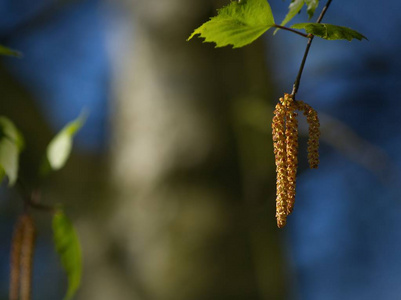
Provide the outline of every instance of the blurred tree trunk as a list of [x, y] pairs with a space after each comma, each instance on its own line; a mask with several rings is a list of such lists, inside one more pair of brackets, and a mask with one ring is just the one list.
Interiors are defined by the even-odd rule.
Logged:
[[[81, 299], [116, 300], [149, 299], [153, 300], [240, 299], [280, 299], [283, 293], [278, 240], [275, 234], [273, 202], [267, 206], [267, 193], [273, 194], [274, 170], [268, 158], [270, 151], [266, 132], [254, 134], [236, 123], [238, 113], [243, 114], [244, 102], [265, 104], [269, 82], [264, 63], [265, 50], [261, 42], [240, 50], [216, 49], [210, 44], [202, 44], [200, 40], [185, 41], [193, 29], [209, 18], [223, 2], [174, 0], [168, 1], [142, 0], [132, 2], [133, 26], [133, 50], [122, 56], [123, 68], [117, 81], [118, 101], [115, 113], [112, 159], [113, 197], [114, 207], [108, 220], [103, 220], [114, 239], [113, 246], [122, 265], [102, 269], [100, 258], [88, 264], [88, 283], [82, 286]], [[266, 113], [265, 125], [269, 129], [270, 115]], [[104, 292], [115, 283], [113, 292]], [[251, 149], [242, 152], [248, 142]]]
[[[121, 58], [123, 66], [117, 81], [118, 99], [114, 117], [114, 138], [111, 161], [111, 177], [108, 172], [104, 158], [73, 154], [64, 171], [54, 175], [53, 186], [44, 198], [74, 206], [78, 215], [77, 224], [83, 245], [85, 267], [82, 286], [78, 295], [78, 299], [116, 300], [281, 299], [284, 293], [281, 257], [274, 217], [274, 169], [268, 132], [272, 110], [266, 102], [271, 87], [264, 60], [266, 51], [262, 42], [240, 49], [214, 49], [213, 44], [202, 44], [200, 39], [185, 42], [191, 31], [215, 13], [215, 9], [224, 5], [227, 1], [185, 1], [137, 0], [130, 3], [133, 17], [133, 46]], [[35, 108], [25, 109], [36, 121], [27, 121], [26, 115], [17, 110], [30, 104], [11, 105], [11, 102], [2, 102], [1, 111], [12, 118], [27, 136], [30, 147], [26, 160], [28, 164], [39, 161], [52, 134]], [[25, 95], [13, 95], [20, 88], [4, 84], [4, 94], [23, 101]], [[37, 165], [26, 168], [28, 177], [34, 177]], [[2, 83], [8, 75], [1, 71]], [[110, 176], [112, 188], [111, 193], [108, 187]]]

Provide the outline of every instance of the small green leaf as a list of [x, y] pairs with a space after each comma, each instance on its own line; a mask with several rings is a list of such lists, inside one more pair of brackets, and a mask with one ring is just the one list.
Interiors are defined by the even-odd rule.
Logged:
[[[280, 25], [283, 26], [284, 26], [293, 18], [298, 14], [304, 5], [304, 0], [293, 0], [289, 6], [289, 10], [283, 21], [282, 21]], [[276, 29], [275, 33], [276, 33], [278, 29]]]
[[309, 18], [310, 20], [313, 16], [315, 11], [319, 4], [319, 0], [305, 0], [305, 4], [307, 5], [307, 12], [309, 16]]
[[82, 127], [84, 123], [86, 118], [85, 114], [81, 113], [79, 117], [73, 121], [69, 123], [55, 136], [49, 144], [47, 148], [47, 159], [50, 166], [53, 170], [57, 170], [62, 168], [65, 164], [71, 152], [74, 137], [78, 130]]
[[60, 257], [62, 265], [67, 274], [68, 280], [68, 289], [64, 300], [72, 299], [80, 285], [82, 269], [82, 257], [80, 243], [77, 235], [72, 223], [63, 212], [59, 211], [55, 213], [53, 220], [53, 232], [55, 248]]
[[298, 29], [304, 29], [307, 33], [329, 40], [335, 40], [344, 39], [350, 41], [354, 38], [359, 40], [368, 39], [363, 35], [356, 31], [346, 27], [333, 25], [329, 24], [319, 23], [300, 23], [298, 24], [294, 24], [291, 28]]
[[1, 168], [0, 176], [1, 181], [6, 174], [9, 179], [9, 184], [10, 186], [14, 185], [17, 179], [18, 175], [18, 161], [19, 151], [17, 146], [7, 138], [2, 138], [0, 141], [0, 170]]
[[16, 144], [19, 150], [23, 150], [24, 146], [24, 140], [22, 135], [16, 127], [11, 120], [6, 117], [2, 116], [0, 116], [0, 132], [2, 137], [3, 135], [9, 139], [14, 143]]
[[21, 52], [14, 50], [8, 48], [1, 45], [0, 46], [0, 55], [4, 55], [9, 56], [20, 57], [18, 58], [22, 57], [22, 56]]
[[251, 43], [274, 25], [274, 18], [269, 3], [265, 0], [242, 0], [241, 2], [233, 1], [227, 6], [218, 10], [218, 15], [212, 18], [194, 31], [188, 39], [188, 41], [198, 34], [205, 39], [204, 42], [212, 42], [216, 43], [216, 47], [221, 47], [229, 45], [233, 45], [233, 48], [239, 48]]
[[2, 181], [5, 175], [9, 177], [9, 184], [10, 186], [14, 185], [17, 179], [18, 175], [19, 159], [19, 155], [23, 148], [24, 144], [23, 138], [13, 123], [6, 117], [0, 116], [0, 182]]

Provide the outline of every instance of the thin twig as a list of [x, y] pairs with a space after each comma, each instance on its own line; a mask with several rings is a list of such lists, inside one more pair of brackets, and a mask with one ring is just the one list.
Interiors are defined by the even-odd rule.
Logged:
[[304, 37], [307, 38], [309, 37], [308, 34], [306, 34], [302, 32], [298, 31], [288, 27], [283, 26], [276, 24], [274, 24], [273, 27], [274, 27], [285, 30], [295, 33]]
[[[298, 74], [294, 83], [293, 88], [291, 95], [293, 96], [293, 99], [295, 99], [295, 94], [297, 93], [305, 64], [311, 45], [314, 38], [314, 35], [310, 35], [301, 64]], [[328, 0], [326, 4], [322, 10], [316, 22], [316, 23], [320, 23], [322, 20], [328, 8], [332, 1], [333, 0]]]

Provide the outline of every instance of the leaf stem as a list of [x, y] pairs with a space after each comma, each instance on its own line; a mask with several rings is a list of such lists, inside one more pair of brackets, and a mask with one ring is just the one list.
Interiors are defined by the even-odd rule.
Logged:
[[[308, 35], [309, 37], [305, 51], [296, 79], [294, 83], [292, 92], [291, 94], [295, 100], [295, 94], [297, 93], [305, 64], [312, 42], [314, 38], [314, 35]], [[322, 10], [316, 22], [316, 23], [320, 23], [322, 20], [326, 12], [332, 1], [333, 0], [328, 0], [326, 4]]]
[[283, 26], [276, 24], [274, 24], [273, 27], [274, 27], [285, 30], [295, 33], [304, 37], [307, 38], [309, 37], [308, 34], [306, 34], [302, 32], [298, 31], [288, 27]]

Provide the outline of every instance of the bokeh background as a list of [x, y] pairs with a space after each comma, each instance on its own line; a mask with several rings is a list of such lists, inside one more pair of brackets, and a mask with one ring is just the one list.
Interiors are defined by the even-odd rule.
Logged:
[[[31, 188], [40, 187], [43, 203], [62, 203], [77, 227], [84, 253], [84, 271], [82, 285], [76, 299], [116, 300], [297, 299], [401, 299], [401, 203], [400, 199], [401, 107], [401, 65], [400, 1], [333, 1], [324, 21], [353, 28], [367, 36], [369, 41], [326, 41], [315, 39], [306, 66], [298, 96], [318, 110], [322, 125], [321, 164], [318, 170], [308, 170], [306, 162], [306, 124], [301, 122], [301, 149], [296, 205], [285, 229], [277, 230], [275, 222], [275, 176], [270, 127], [273, 108], [284, 92], [290, 92], [304, 51], [306, 40], [287, 32], [279, 32], [273, 38], [271, 30], [252, 45], [239, 49], [216, 49], [198, 39], [185, 42], [190, 33], [229, 0], [153, 0], [111, 1], [89, 0], [1, 0], [0, 5], [0, 43], [23, 52], [23, 59], [0, 58], [0, 114], [10, 117], [25, 135], [27, 149], [22, 153], [20, 174]], [[43, 212], [35, 212], [38, 234], [35, 256], [33, 299], [62, 299], [67, 280], [53, 251], [49, 216]], [[37, 170], [49, 141], [67, 122], [77, 117], [83, 108], [89, 112], [89, 118], [75, 140], [74, 152], [66, 167], [44, 181], [38, 179]], [[3, 185], [0, 192], [0, 299], [8, 299], [9, 251], [13, 225], [22, 208], [21, 194]], [[270, 1], [277, 23], [285, 17], [289, 1]], [[302, 12], [294, 21], [306, 22], [306, 12]]]

